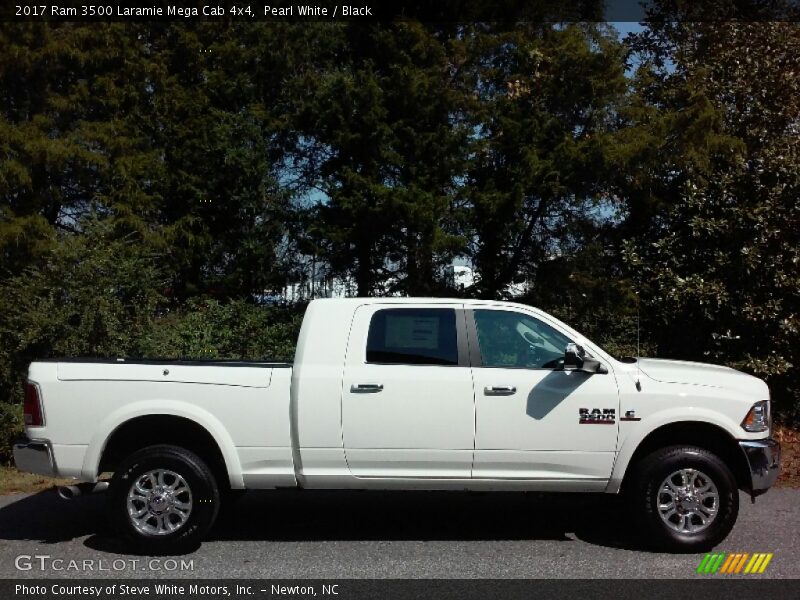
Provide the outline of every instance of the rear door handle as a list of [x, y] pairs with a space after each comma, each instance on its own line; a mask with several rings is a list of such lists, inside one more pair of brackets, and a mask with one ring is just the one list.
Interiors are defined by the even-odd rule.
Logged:
[[351, 393], [377, 393], [383, 391], [383, 384], [353, 384], [350, 389]]
[[517, 389], [515, 386], [493, 386], [489, 387], [484, 387], [484, 394], [488, 396], [501, 396], [512, 395], [516, 393]]

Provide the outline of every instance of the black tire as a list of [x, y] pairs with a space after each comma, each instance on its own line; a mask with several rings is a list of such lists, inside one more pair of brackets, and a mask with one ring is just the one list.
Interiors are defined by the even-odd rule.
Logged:
[[[660, 449], [645, 457], [635, 465], [630, 485], [626, 491], [630, 508], [644, 536], [644, 542], [655, 549], [676, 552], [696, 552], [705, 551], [717, 545], [729, 534], [738, 516], [739, 496], [735, 478], [730, 469], [714, 454], [702, 448], [691, 446], [673, 446]], [[678, 472], [682, 469], [690, 469], [701, 473], [711, 481], [718, 491], [718, 502], [715, 516], [703, 530], [691, 532], [678, 531], [667, 524], [659, 511], [659, 497], [668, 505], [670, 498], [669, 494], [661, 496], [661, 486], [671, 474]], [[681, 512], [670, 517], [677, 528], [682, 522]], [[702, 523], [698, 517], [688, 516], [689, 520], [697, 527]], [[705, 502], [713, 505], [713, 498], [707, 498]], [[674, 481], [681, 482], [680, 475]], [[681, 510], [687, 505], [680, 504]]]
[[[168, 445], [154, 445], [142, 449], [130, 455], [116, 470], [110, 484], [107, 496], [110, 523], [113, 528], [135, 546], [137, 550], [153, 554], [178, 554], [196, 549], [217, 518], [220, 502], [220, 495], [217, 482], [205, 462], [192, 452], [180, 447]], [[128, 511], [128, 496], [134, 484], [147, 473], [159, 469], [167, 470], [180, 476], [188, 487], [191, 495], [191, 509], [186, 517], [178, 524], [173, 532], [153, 533], [138, 529]], [[177, 523], [182, 515], [173, 515], [171, 523]], [[155, 527], [157, 522], [154, 518], [146, 526]], [[184, 491], [180, 501], [185, 501], [189, 496]], [[177, 481], [168, 474], [167, 483]], [[168, 519], [167, 513], [158, 513], [164, 519]], [[141, 506], [150, 506], [142, 502]]]

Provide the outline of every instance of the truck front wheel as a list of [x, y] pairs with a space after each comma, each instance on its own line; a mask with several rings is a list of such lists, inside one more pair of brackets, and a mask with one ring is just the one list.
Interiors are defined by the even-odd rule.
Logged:
[[216, 520], [220, 499], [218, 486], [208, 466], [195, 454], [183, 448], [169, 445], [154, 445], [142, 449], [130, 455], [115, 472], [108, 490], [108, 507], [112, 526], [140, 550], [156, 554], [185, 552], [197, 546]]
[[729, 534], [737, 518], [739, 506], [738, 488], [732, 472], [716, 455], [702, 448], [690, 446], [673, 446], [660, 449], [647, 456], [636, 465], [630, 488], [626, 491], [634, 513], [648, 542], [659, 549], [682, 552], [702, 551], [717, 545]]

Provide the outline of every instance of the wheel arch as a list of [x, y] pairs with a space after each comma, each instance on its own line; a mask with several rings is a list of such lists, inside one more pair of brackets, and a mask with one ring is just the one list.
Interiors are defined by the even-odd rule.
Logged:
[[663, 424], [646, 433], [636, 445], [627, 449], [629, 456], [622, 465], [619, 456], [607, 492], [620, 492], [625, 490], [625, 485], [635, 464], [643, 458], [659, 448], [677, 445], [690, 445], [699, 447], [715, 454], [729, 467], [735, 478], [738, 488], [747, 490], [751, 485], [750, 472], [746, 458], [739, 445], [737, 440], [725, 427], [712, 422], [700, 420], [682, 420]]
[[206, 460], [220, 483], [235, 489], [244, 487], [239, 460], [233, 442], [224, 426], [216, 418], [193, 406], [186, 407], [181, 403], [148, 401], [139, 405], [128, 406], [123, 413], [112, 415], [102, 423], [87, 450], [82, 471], [84, 478], [94, 482], [102, 472], [112, 471], [126, 455], [147, 446], [157, 444], [169, 444], [187, 448]]

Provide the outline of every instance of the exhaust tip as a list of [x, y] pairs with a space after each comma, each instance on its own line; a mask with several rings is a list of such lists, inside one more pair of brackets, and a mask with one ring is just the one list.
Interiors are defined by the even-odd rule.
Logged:
[[58, 495], [64, 500], [71, 500], [81, 493], [76, 486], [62, 486], [58, 488]]
[[58, 487], [58, 495], [65, 500], [72, 500], [79, 496], [92, 494], [106, 491], [109, 486], [109, 481], [101, 481], [94, 483], [82, 483], [71, 485]]

